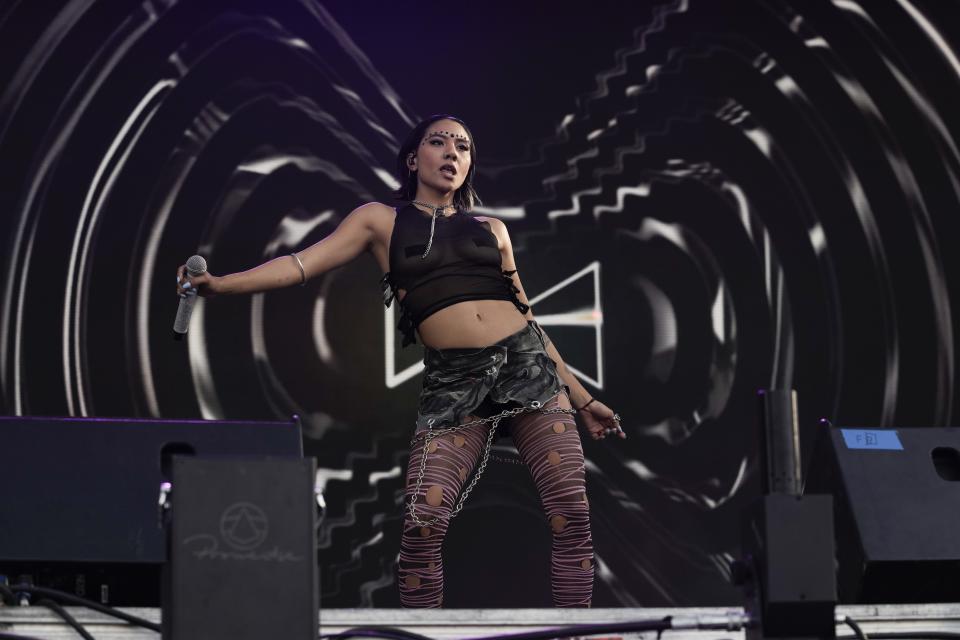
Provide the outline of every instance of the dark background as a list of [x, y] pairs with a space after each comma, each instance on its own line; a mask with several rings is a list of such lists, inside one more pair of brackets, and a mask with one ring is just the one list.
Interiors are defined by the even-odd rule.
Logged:
[[[9, 415], [85, 415], [267, 419], [303, 416], [306, 451], [317, 458], [328, 511], [320, 527], [321, 603], [328, 607], [399, 606], [395, 580], [406, 456], [419, 388], [420, 347], [396, 348], [393, 311], [381, 306], [378, 269], [369, 255], [296, 289], [200, 302], [187, 342], [171, 342], [174, 270], [189, 254], [203, 253], [217, 275], [243, 269], [319, 241], [354, 207], [373, 199], [390, 202], [396, 148], [416, 120], [439, 111], [466, 119], [477, 141], [482, 214], [502, 216], [510, 231], [524, 286], [560, 351], [589, 389], [624, 416], [626, 442], [584, 442], [598, 570], [594, 606], [720, 605], [740, 602], [726, 565], [738, 552], [739, 511], [757, 494], [756, 392], [760, 387], [798, 389], [802, 448], [808, 454], [820, 416], [842, 425], [901, 427], [956, 424], [958, 259], [951, 242], [958, 237], [960, 61], [960, 4], [950, 1], [698, 0], [582, 3], [560, 11], [555, 3], [312, 2], [304, 0], [139, 2], [97, 0], [58, 3], [8, 2], [0, 6], [0, 239], [4, 246], [0, 306], [0, 410]], [[445, 540], [446, 606], [549, 606], [549, 535], [532, 482], [507, 440], [499, 441], [493, 462]]]

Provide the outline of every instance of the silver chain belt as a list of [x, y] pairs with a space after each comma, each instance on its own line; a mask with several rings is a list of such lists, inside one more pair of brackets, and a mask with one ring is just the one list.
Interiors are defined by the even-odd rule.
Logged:
[[528, 411], [538, 411], [543, 414], [575, 414], [577, 410], [558, 407], [547, 409], [541, 407], [539, 401], [534, 401], [531, 407], [519, 407], [502, 411], [498, 414], [459, 425], [435, 430], [429, 430], [414, 436], [411, 441], [411, 448], [420, 438], [425, 438], [416, 484], [409, 506], [410, 515], [415, 524], [419, 526], [430, 526], [439, 521], [437, 517], [427, 521], [421, 520], [416, 513], [416, 500], [422, 486], [425, 470], [429, 444], [434, 438], [453, 433], [478, 424], [491, 423], [492, 425], [488, 435], [483, 456], [470, 483], [462, 492], [457, 503], [450, 516], [451, 520], [460, 512], [467, 497], [473, 489], [486, 466], [490, 456], [490, 452], [495, 433], [501, 419], [507, 417], [512, 417]]

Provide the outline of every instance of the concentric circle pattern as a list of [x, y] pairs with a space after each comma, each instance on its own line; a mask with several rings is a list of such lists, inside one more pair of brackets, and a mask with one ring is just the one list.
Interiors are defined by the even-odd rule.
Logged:
[[[596, 606], [713, 605], [740, 601], [727, 567], [738, 549], [740, 511], [757, 494], [756, 389], [795, 388], [799, 393], [802, 449], [808, 454], [819, 416], [838, 424], [905, 427], [956, 424], [960, 257], [951, 245], [960, 235], [960, 4], [944, 0], [675, 0], [643, 3], [643, 11], [597, 5], [593, 10], [620, 11], [633, 32], [628, 42], [595, 31], [559, 32], [556, 45], [606, 53], [606, 67], [568, 66], [571, 79], [588, 78], [593, 89], [569, 91], [564, 102], [514, 95], [515, 107], [550, 124], [553, 134], [515, 142], [516, 158], [481, 161], [478, 188], [489, 204], [478, 211], [507, 221], [523, 283], [539, 319], [582, 384], [623, 416], [628, 441], [584, 442], [596, 556]], [[404, 85], [380, 71], [391, 52], [364, 49], [341, 8], [313, 1], [70, 0], [58, 7], [21, 0], [0, 8], [0, 232], [5, 247], [0, 283], [0, 406], [7, 414], [241, 418], [303, 417], [307, 452], [317, 457], [328, 510], [320, 526], [321, 598], [325, 606], [397, 606], [395, 571], [407, 450], [422, 367], [418, 348], [398, 349], [395, 311], [380, 304], [378, 267], [368, 255], [293, 290], [198, 301], [187, 342], [172, 343], [174, 268], [196, 252], [219, 274], [242, 270], [317, 242], [363, 201], [391, 202], [395, 150], [418, 117]], [[548, 606], [549, 530], [523, 465], [495, 463], [469, 502], [446, 544], [447, 606]], [[508, 439], [498, 442], [497, 458], [517, 461]], [[499, 41], [522, 55], [524, 42]]]

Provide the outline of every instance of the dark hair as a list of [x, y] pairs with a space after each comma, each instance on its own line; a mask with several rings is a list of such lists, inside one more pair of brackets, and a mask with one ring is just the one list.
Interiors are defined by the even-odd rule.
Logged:
[[413, 200], [416, 196], [418, 180], [417, 173], [410, 170], [407, 164], [407, 156], [416, 151], [428, 127], [439, 120], [449, 120], [459, 123], [465, 130], [470, 140], [470, 167], [462, 185], [454, 194], [453, 203], [458, 209], [469, 211], [476, 204], [482, 204], [480, 199], [472, 184], [476, 168], [476, 145], [473, 136], [465, 122], [459, 118], [445, 114], [437, 114], [429, 117], [417, 124], [400, 147], [397, 157], [397, 176], [401, 186], [394, 193], [396, 198], [404, 200]]

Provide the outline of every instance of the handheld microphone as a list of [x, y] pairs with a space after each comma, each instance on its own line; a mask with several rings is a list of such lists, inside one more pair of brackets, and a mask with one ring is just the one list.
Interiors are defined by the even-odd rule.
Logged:
[[[191, 315], [198, 295], [195, 293], [180, 299], [179, 305], [173, 328], [173, 336], [175, 340], [181, 340], [187, 332]], [[202, 275], [207, 272], [207, 266], [206, 261], [201, 255], [193, 255], [186, 262], [186, 268], [187, 274], [191, 277]]]

